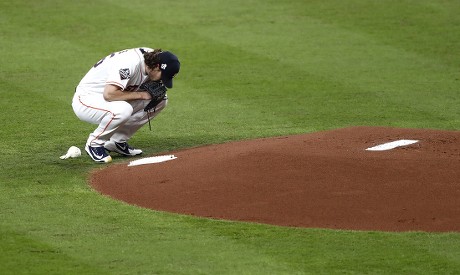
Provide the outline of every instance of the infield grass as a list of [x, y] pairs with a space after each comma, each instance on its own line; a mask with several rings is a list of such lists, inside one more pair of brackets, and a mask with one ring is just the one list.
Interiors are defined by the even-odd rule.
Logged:
[[[444, 0], [324, 1], [238, 1], [121, 1], [117, 0], [67, 1], [46, 0], [40, 1], [7, 0], [0, 2], [0, 71], [1, 154], [0, 162], [0, 274], [332, 274], [337, 273], [364, 274], [460, 274], [460, 233], [400, 233], [368, 232], [292, 228], [195, 218], [143, 209], [110, 199], [91, 190], [87, 183], [88, 172], [106, 165], [95, 165], [87, 156], [62, 162], [59, 158], [72, 144], [82, 148], [93, 126], [80, 121], [74, 115], [70, 105], [74, 87], [92, 64], [112, 51], [141, 46], [159, 47], [172, 51], [180, 57], [182, 68], [169, 95], [170, 103], [165, 111], [153, 121], [154, 132], [143, 128], [132, 140], [132, 144], [143, 149], [146, 155], [187, 147], [244, 139], [304, 133], [350, 126], [369, 125], [456, 130], [460, 128], [460, 55], [460, 2]], [[115, 162], [128, 161], [124, 158], [115, 158]]]

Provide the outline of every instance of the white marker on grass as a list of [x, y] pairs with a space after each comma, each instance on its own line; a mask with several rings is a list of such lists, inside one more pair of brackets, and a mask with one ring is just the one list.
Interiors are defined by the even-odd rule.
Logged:
[[418, 142], [418, 140], [407, 140], [403, 139], [405, 140], [399, 140], [386, 143], [382, 144], [372, 147], [365, 149], [368, 151], [381, 151], [390, 150], [399, 147], [410, 145]]

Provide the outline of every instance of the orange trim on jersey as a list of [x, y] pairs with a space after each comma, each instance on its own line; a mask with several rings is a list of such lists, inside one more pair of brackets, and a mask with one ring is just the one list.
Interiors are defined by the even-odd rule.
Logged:
[[80, 95], [78, 98], [80, 103], [84, 106], [88, 108], [93, 109], [100, 111], [103, 111], [107, 113], [110, 113], [112, 116], [111, 120], [109, 122], [100, 134], [95, 137], [96, 138], [91, 141], [92, 142], [96, 139], [98, 139], [103, 132], [105, 132], [108, 127], [114, 119], [115, 118], [115, 114], [109, 110], [107, 110], [95, 107], [90, 106], [82, 102], [81, 97]]

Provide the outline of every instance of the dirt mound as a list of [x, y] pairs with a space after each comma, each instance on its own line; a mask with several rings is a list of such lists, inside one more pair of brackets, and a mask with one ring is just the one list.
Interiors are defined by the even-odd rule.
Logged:
[[[221, 219], [256, 222], [287, 226], [363, 230], [402, 231], [460, 231], [460, 132], [376, 127], [354, 127], [308, 134], [234, 142], [165, 153], [174, 154], [177, 158], [166, 162], [128, 167], [126, 163], [113, 165], [92, 174], [91, 184], [97, 191], [128, 203], [157, 210]], [[383, 151], [365, 150], [371, 147], [397, 140], [416, 140], [416, 143]]]

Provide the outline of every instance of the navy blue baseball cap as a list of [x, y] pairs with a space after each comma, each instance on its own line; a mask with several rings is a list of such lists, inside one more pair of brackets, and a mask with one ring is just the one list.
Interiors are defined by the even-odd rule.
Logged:
[[178, 59], [175, 55], [168, 51], [163, 51], [165, 52], [160, 52], [158, 55], [160, 62], [159, 66], [162, 73], [162, 75], [161, 79], [163, 84], [168, 88], [172, 88], [173, 84], [172, 81], [175, 76], [179, 73], [180, 67], [180, 63]]

